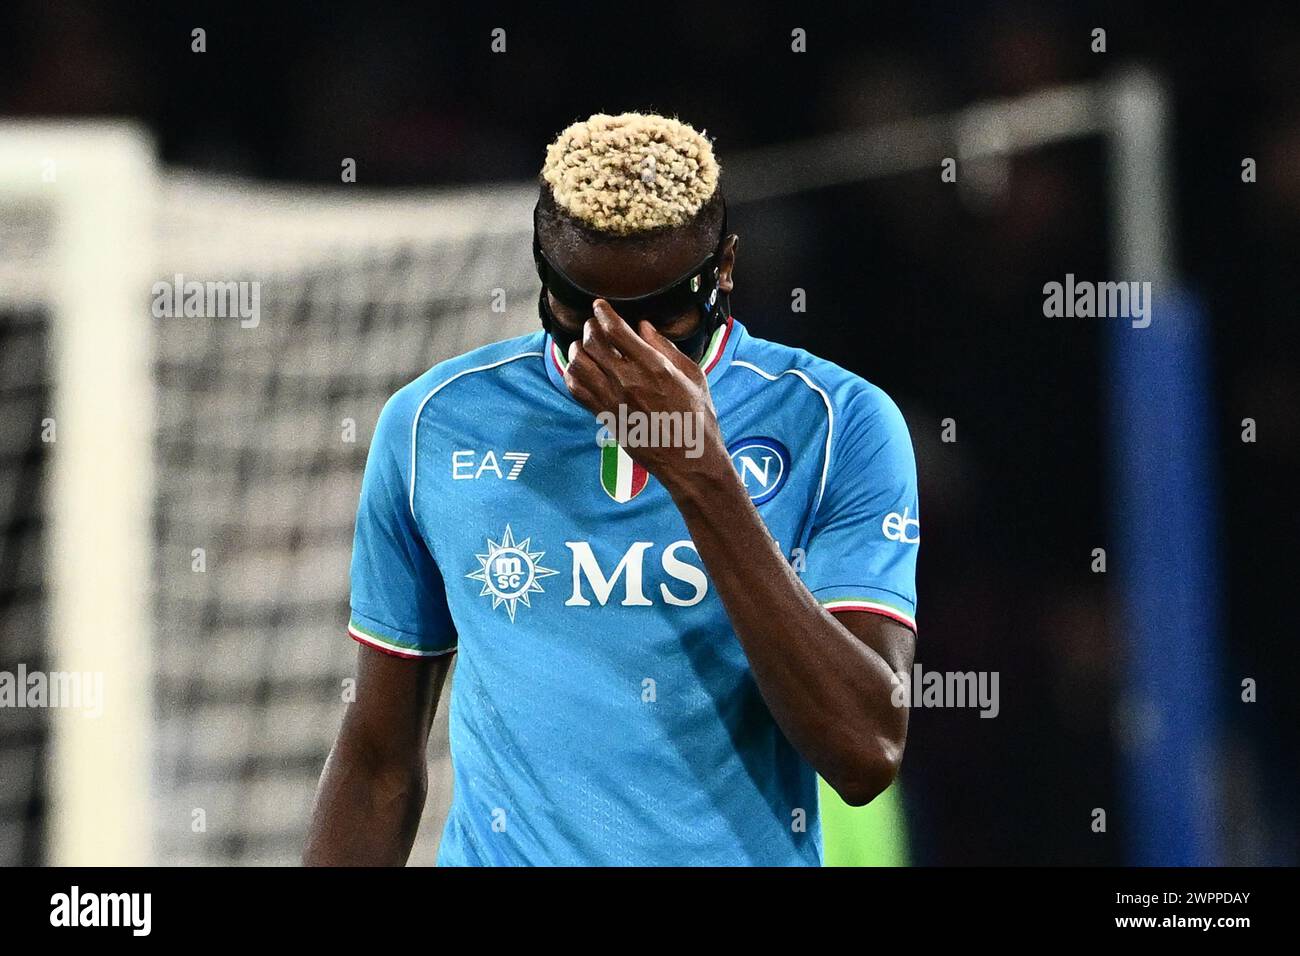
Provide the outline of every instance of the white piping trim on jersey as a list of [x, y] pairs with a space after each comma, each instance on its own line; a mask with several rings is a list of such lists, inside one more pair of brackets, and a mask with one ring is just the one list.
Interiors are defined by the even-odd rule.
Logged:
[[825, 444], [824, 461], [817, 499], [813, 511], [814, 515], [819, 508], [827, 479], [834, 424], [833, 408], [828, 395], [821, 387], [816, 384], [800, 369], [787, 369], [775, 376], [748, 362], [733, 359], [731, 365], [747, 368], [772, 382], [785, 375], [796, 375], [810, 388], [819, 394], [825, 405], [828, 417], [828, 431]]
[[434, 387], [421, 401], [413, 418], [411, 429], [411, 472], [409, 498], [409, 506], [412, 518], [416, 519], [414, 508], [414, 501], [416, 478], [416, 444], [418, 429], [418, 423], [424, 408], [431, 398], [447, 385], [459, 378], [471, 373], [489, 370], [519, 359], [531, 357], [545, 357], [543, 352], [527, 352], [514, 355], [489, 364], [462, 370]]

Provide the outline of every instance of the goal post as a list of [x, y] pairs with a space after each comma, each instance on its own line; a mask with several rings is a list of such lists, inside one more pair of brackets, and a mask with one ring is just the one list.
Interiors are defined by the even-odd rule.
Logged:
[[113, 123], [30, 123], [0, 126], [0, 198], [47, 220], [48, 285], [42, 290], [49, 311], [52, 379], [46, 547], [50, 671], [82, 680], [81, 693], [87, 698], [102, 687], [102, 700], [49, 707], [48, 859], [56, 865], [133, 865], [151, 862], [150, 773], [153, 714], [150, 643], [152, 629], [150, 533], [153, 382], [150, 327], [144, 319], [152, 260], [152, 207], [156, 194], [155, 152], [151, 139], [136, 126]]

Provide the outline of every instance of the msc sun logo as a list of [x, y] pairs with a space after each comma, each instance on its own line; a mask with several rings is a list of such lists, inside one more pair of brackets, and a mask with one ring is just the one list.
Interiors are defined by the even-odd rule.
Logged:
[[500, 544], [487, 537], [488, 554], [476, 554], [480, 567], [465, 576], [483, 583], [480, 596], [492, 595], [494, 609], [504, 604], [510, 619], [513, 624], [518, 603], [531, 607], [529, 594], [544, 592], [537, 579], [559, 573], [554, 570], [542, 567], [540, 561], [546, 552], [530, 550], [530, 537], [518, 542], [514, 540], [511, 528], [508, 524]]

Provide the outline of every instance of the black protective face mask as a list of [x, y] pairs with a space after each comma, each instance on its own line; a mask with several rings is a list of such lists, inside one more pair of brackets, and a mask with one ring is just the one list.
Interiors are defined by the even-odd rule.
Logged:
[[533, 253], [538, 274], [543, 284], [538, 301], [539, 318], [543, 327], [566, 356], [575, 336], [561, 329], [549, 305], [548, 291], [560, 302], [582, 315], [592, 315], [595, 298], [605, 298], [619, 315], [632, 325], [642, 319], [668, 321], [684, 314], [693, 307], [698, 308], [702, 319], [694, 332], [680, 339], [670, 339], [678, 349], [694, 361], [699, 361], [713, 333], [730, 316], [729, 297], [718, 288], [721, 258], [727, 233], [727, 214], [724, 206], [721, 233], [715, 251], [685, 275], [662, 288], [643, 296], [627, 299], [605, 297], [579, 286], [547, 259], [541, 248], [537, 233], [537, 207], [534, 211]]
[[[702, 311], [701, 320], [696, 330], [687, 336], [680, 338], [667, 337], [682, 353], [695, 362], [700, 361], [712, 335], [729, 314], [728, 297], [724, 294], [719, 294], [719, 304], [711, 311], [715, 314], [712, 319]], [[538, 309], [543, 329], [547, 332], [567, 359], [569, 347], [578, 337], [561, 328], [549, 305], [546, 286], [539, 293]], [[619, 312], [617, 304], [611, 300], [611, 305]]]

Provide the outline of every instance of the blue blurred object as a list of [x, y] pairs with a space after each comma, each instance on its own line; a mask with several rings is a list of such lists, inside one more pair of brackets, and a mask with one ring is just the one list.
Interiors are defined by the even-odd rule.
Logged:
[[1136, 329], [1127, 319], [1116, 319], [1108, 337], [1112, 553], [1110, 565], [1126, 653], [1120, 685], [1120, 754], [1122, 806], [1117, 824], [1125, 840], [1127, 863], [1146, 866], [1209, 865], [1221, 864], [1218, 757], [1219, 695], [1222, 685], [1219, 631], [1224, 575], [1218, 564], [1218, 504], [1215, 453], [1218, 431], [1213, 411], [1208, 318], [1200, 302], [1184, 288], [1156, 297], [1150, 327]]

